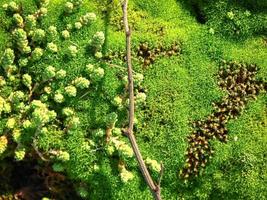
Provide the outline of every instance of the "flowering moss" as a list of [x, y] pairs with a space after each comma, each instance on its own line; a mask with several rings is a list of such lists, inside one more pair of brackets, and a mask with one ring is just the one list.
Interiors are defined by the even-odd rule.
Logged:
[[65, 93], [70, 97], [75, 97], [77, 93], [77, 91], [76, 87], [72, 86], [68, 86], [66, 87], [65, 88]]
[[58, 34], [57, 29], [55, 26], [49, 26], [48, 29], [48, 37], [51, 39], [55, 39]]
[[44, 75], [43, 75], [45, 80], [50, 79], [55, 77], [56, 73], [56, 71], [54, 67], [53, 66], [49, 66], [45, 68]]
[[33, 51], [31, 55], [31, 59], [34, 61], [36, 61], [40, 60], [43, 55], [43, 49], [42, 48], [36, 47]]
[[93, 37], [93, 38], [90, 43], [92, 46], [98, 50], [101, 49], [102, 45], [103, 45], [105, 40], [105, 36], [103, 32], [102, 31], [98, 31], [100, 32], [96, 32]]
[[70, 157], [70, 156], [68, 152], [59, 150], [60, 151], [55, 151], [52, 153], [56, 156], [56, 160], [57, 159], [60, 161], [64, 162], [69, 161]]
[[32, 79], [30, 75], [28, 74], [24, 74], [22, 77], [22, 81], [24, 85], [30, 89], [31, 89], [32, 81]]
[[18, 148], [15, 150], [15, 157], [14, 155], [15, 160], [19, 161], [23, 160], [26, 154], [25, 148], [20, 148], [22, 147]]
[[150, 168], [156, 172], [160, 173], [159, 172], [161, 171], [161, 167], [159, 163], [155, 160], [153, 160], [149, 158], [148, 157], [145, 161], [145, 162]]
[[17, 13], [16, 12], [13, 16], [13, 19], [17, 26], [22, 27], [24, 22], [24, 21], [21, 15]]
[[5, 136], [0, 136], [0, 155], [4, 153], [7, 148], [8, 142], [7, 137]]
[[20, 67], [26, 67], [28, 64], [29, 60], [26, 58], [23, 58], [19, 59], [18, 63]]
[[70, 57], [76, 57], [76, 56], [78, 52], [78, 48], [76, 46], [72, 45], [68, 47], [67, 50], [67, 55]]
[[80, 21], [81, 24], [86, 25], [91, 23], [95, 21], [96, 20], [96, 16], [95, 13], [86, 13], [84, 16], [80, 17], [79, 21]]
[[136, 103], [139, 104], [145, 103], [146, 99], [146, 94], [142, 92], [138, 92], [140, 93], [137, 93], [136, 98]]
[[15, 142], [19, 143], [21, 139], [21, 136], [22, 134], [20, 129], [14, 129], [12, 133], [12, 137]]
[[1, 59], [1, 65], [2, 63], [3, 67], [6, 67], [13, 64], [14, 62], [15, 57], [14, 52], [12, 49], [8, 48], [7, 48], [4, 53]]
[[37, 23], [36, 20], [37, 20], [35, 16], [33, 15], [27, 15], [25, 19], [25, 27], [28, 31], [31, 30], [35, 28]]
[[82, 89], [89, 88], [90, 82], [89, 80], [83, 77], [80, 77], [76, 78], [76, 79], [72, 81], [72, 84], [76, 86], [78, 88]]
[[52, 43], [48, 43], [47, 46], [48, 51], [53, 52], [51, 53], [55, 53], [58, 52], [58, 48], [57, 45], [51, 42]]
[[6, 84], [6, 82], [3, 76], [0, 76], [0, 87], [7, 85]]
[[38, 42], [43, 41], [45, 37], [45, 31], [42, 29], [35, 29], [33, 32], [33, 33], [32, 37], [33, 41]]
[[74, 110], [72, 108], [66, 107], [67, 108], [63, 108], [62, 113], [64, 115], [67, 117], [69, 117], [73, 115], [74, 115]]
[[128, 171], [124, 166], [120, 171], [120, 175], [122, 182], [126, 183], [133, 179], [134, 177], [135, 176], [131, 173], [133, 172]]
[[63, 30], [61, 33], [62, 37], [65, 39], [66, 39], [70, 38], [70, 34], [68, 30]]
[[64, 11], [69, 14], [73, 12], [74, 7], [73, 3], [69, 2], [66, 2], [64, 6]]
[[67, 74], [65, 70], [61, 69], [60, 70], [56, 72], [56, 78], [59, 79], [64, 79], [65, 78]]
[[3, 7], [4, 10], [14, 12], [18, 12], [19, 11], [19, 7], [16, 2], [12, 1], [7, 4], [4, 4]]
[[75, 22], [74, 26], [76, 30], [77, 29], [78, 30], [82, 28], [82, 26], [81, 22]]
[[56, 93], [54, 96], [54, 98], [55, 102], [59, 103], [63, 103], [65, 99], [64, 100], [64, 96], [60, 93]]

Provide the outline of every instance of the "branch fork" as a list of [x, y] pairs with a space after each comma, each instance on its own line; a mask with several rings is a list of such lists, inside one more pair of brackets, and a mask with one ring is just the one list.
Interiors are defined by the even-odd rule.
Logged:
[[161, 190], [160, 185], [163, 174], [163, 166], [161, 162], [161, 167], [160, 176], [158, 182], [159, 183], [154, 182], [146, 166], [138, 146], [136, 140], [135, 136], [133, 132], [134, 120], [134, 93], [133, 72], [131, 58], [131, 30], [128, 23], [128, 0], [124, 0], [122, 4], [123, 16], [123, 20], [126, 38], [126, 58], [128, 73], [128, 80], [129, 102], [129, 124], [128, 128], [124, 131], [125, 134], [129, 139], [134, 152], [136, 158], [138, 162], [140, 170], [155, 200], [161, 200]]

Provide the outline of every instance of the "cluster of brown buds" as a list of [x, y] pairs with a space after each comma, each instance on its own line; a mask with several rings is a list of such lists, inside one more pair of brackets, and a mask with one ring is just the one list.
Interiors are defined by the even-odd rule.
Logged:
[[227, 142], [228, 131], [226, 125], [229, 119], [234, 119], [238, 117], [244, 109], [247, 102], [251, 99], [256, 99], [258, 94], [262, 91], [266, 90], [266, 84], [262, 81], [256, 80], [255, 76], [258, 70], [257, 66], [253, 64], [242, 64], [235, 62], [228, 62], [224, 61], [219, 71], [218, 78], [219, 79], [218, 84], [223, 90], [227, 92], [227, 96], [220, 102], [213, 104], [215, 112], [208, 116], [207, 120], [199, 120], [193, 123], [194, 132], [188, 137], [189, 146], [186, 153], [186, 163], [184, 167], [180, 172], [182, 177], [186, 179], [192, 176], [198, 176], [201, 168], [205, 167], [209, 159], [213, 153], [210, 143], [210, 139], [217, 139], [222, 142]]
[[181, 53], [181, 49], [180, 45], [175, 42], [169, 47], [165, 47], [162, 45], [158, 45], [157, 47], [153, 48], [149, 47], [148, 43], [141, 43], [138, 48], [137, 51], [137, 55], [142, 61], [144, 66], [147, 66], [154, 63], [157, 57], [162, 56], [171, 56], [178, 55]]
[[[164, 56], [169, 56], [167, 57], [178, 55], [181, 53], [181, 49], [180, 44], [176, 43], [177, 42], [173, 43], [170, 47], [165, 47], [162, 45], [157, 45], [159, 46], [153, 48], [149, 46], [147, 42], [143, 42], [145, 43], [140, 43], [140, 45], [138, 46], [134, 55], [135, 56], [142, 62], [144, 66], [147, 66], [154, 63], [157, 58], [157, 57]], [[124, 61], [126, 60], [126, 55], [124, 51], [113, 52], [111, 51], [103, 58], [107, 60], [107, 61], [111, 61], [114, 59], [118, 59]]]

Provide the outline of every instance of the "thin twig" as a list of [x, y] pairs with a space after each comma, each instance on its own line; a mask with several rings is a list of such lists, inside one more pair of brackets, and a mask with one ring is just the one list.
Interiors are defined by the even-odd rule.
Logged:
[[160, 176], [159, 177], [157, 186], [160, 187], [162, 179], [164, 172], [164, 167], [162, 161], [160, 164], [161, 169], [160, 172]]
[[43, 154], [39, 151], [37, 145], [37, 140], [36, 142], [37, 138], [37, 137], [40, 132], [41, 124], [36, 128], [36, 129], [35, 133], [34, 133], [32, 146], [35, 151], [42, 160], [46, 162], [49, 161], [48, 159], [44, 158]]
[[143, 176], [153, 195], [154, 199], [159, 200], [161, 200], [160, 191], [160, 187], [153, 180], [146, 166], [141, 154], [134, 135], [133, 133], [134, 121], [134, 89], [133, 76], [131, 58], [131, 31], [129, 27], [128, 20], [128, 0], [124, 0], [122, 7], [123, 13], [123, 21], [125, 30], [126, 38], [126, 59], [128, 71], [128, 78], [129, 100], [129, 126], [126, 132], [126, 134], [129, 139], [137, 160], [141, 171]]

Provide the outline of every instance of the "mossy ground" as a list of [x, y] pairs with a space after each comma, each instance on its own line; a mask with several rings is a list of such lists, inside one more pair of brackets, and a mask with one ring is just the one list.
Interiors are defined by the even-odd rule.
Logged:
[[[158, 58], [155, 63], [144, 68], [138, 60], [134, 60], [134, 70], [143, 73], [145, 77], [144, 86], [147, 90], [147, 101], [146, 106], [136, 112], [138, 122], [135, 134], [143, 156], [152, 158], [163, 162], [165, 168], [162, 183], [162, 199], [256, 199], [258, 194], [262, 199], [267, 198], [267, 192], [266, 188], [267, 174], [261, 173], [266, 169], [267, 125], [267, 101], [266, 94], [262, 94], [257, 100], [249, 103], [243, 114], [236, 120], [231, 120], [228, 126], [230, 138], [228, 144], [214, 143], [215, 154], [202, 176], [193, 181], [186, 184], [179, 178], [179, 170], [183, 167], [187, 142], [186, 138], [190, 133], [192, 120], [203, 119], [213, 111], [212, 102], [218, 101], [225, 95], [218, 86], [216, 77], [221, 59], [258, 64], [260, 70], [257, 77], [267, 78], [267, 54], [266, 45], [262, 36], [250, 37], [243, 41], [239, 41], [220, 37], [216, 34], [209, 34], [209, 26], [198, 23], [193, 15], [185, 8], [183, 4], [174, 0], [135, 0], [130, 2], [130, 21], [134, 27], [132, 38], [134, 49], [141, 42], [145, 41], [152, 45], [156, 45], [161, 42], [168, 46], [175, 41], [181, 42], [182, 55]], [[102, 162], [107, 162], [105, 173], [96, 175], [89, 180], [90, 192], [90, 199], [112, 199], [116, 200], [135, 199], [151, 199], [151, 195], [145, 184], [136, 164], [131, 166], [136, 176], [134, 180], [126, 184], [122, 184], [119, 178], [115, 164], [108, 159], [103, 158]], [[81, 14], [88, 11], [93, 11], [99, 16], [96, 24], [77, 33], [72, 40], [77, 45], [84, 46], [96, 31], [102, 30], [107, 32], [105, 50], [110, 49], [114, 51], [124, 50], [125, 40], [123, 31], [116, 31], [115, 26], [107, 26], [106, 22], [114, 20], [121, 14], [120, 7], [115, 7], [108, 17], [102, 10], [106, 8], [101, 1], [87, 1], [81, 10]], [[96, 128], [101, 125], [102, 117], [113, 109], [101, 94], [88, 94], [82, 102], [74, 101], [80, 109], [84, 128], [89, 129]], [[83, 66], [89, 62], [93, 63], [97, 62], [91, 56], [85, 57], [83, 52], [75, 61], [57, 63], [52, 57], [50, 64], [56, 67], [65, 68], [71, 76], [75, 76]], [[78, 16], [63, 18], [59, 21], [59, 5], [64, 1], [58, 0], [52, 0], [49, 8], [49, 17], [44, 20], [44, 26], [55, 24], [62, 29], [66, 23], [73, 22]], [[103, 88], [111, 97], [115, 95], [120, 86], [115, 77], [117, 70], [103, 63], [108, 74], [104, 82]], [[0, 49], [2, 53], [9, 36], [3, 30], [9, 22], [0, 10]], [[70, 165], [74, 166], [87, 159], [85, 152], [81, 157], [71, 160]], [[26, 0], [24, 5], [29, 11], [33, 6], [32, 1]], [[75, 144], [79, 145], [79, 136], [71, 135], [68, 140], [77, 140]], [[165, 35], [159, 35], [156, 30], [164, 27]], [[71, 151], [78, 151], [79, 146], [68, 146]], [[86, 165], [81, 171], [86, 172]], [[35, 70], [42, 70], [38, 66]], [[73, 178], [79, 175], [74, 173]], [[239, 138], [234, 141], [234, 137]]]

